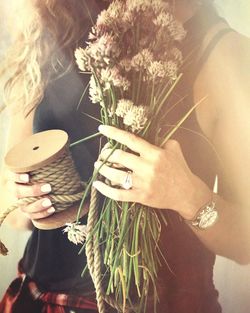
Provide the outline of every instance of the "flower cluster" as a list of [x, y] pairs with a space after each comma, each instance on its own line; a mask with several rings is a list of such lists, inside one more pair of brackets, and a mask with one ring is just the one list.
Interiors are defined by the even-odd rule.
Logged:
[[134, 134], [134, 132], [138, 132], [144, 128], [148, 120], [148, 108], [144, 106], [140, 105], [139, 106], [135, 106], [132, 101], [124, 99], [120, 99], [117, 105], [117, 108], [115, 112], [117, 116], [122, 118], [123, 120], [124, 125], [128, 126], [131, 130]]
[[64, 233], [67, 233], [68, 239], [76, 245], [81, 244], [83, 244], [87, 236], [87, 226], [85, 225], [80, 225], [80, 223], [76, 222], [74, 223], [66, 223], [66, 227], [63, 230]]
[[[89, 92], [90, 98], [93, 103], [99, 103], [101, 107], [101, 118], [103, 124], [111, 125], [134, 133], [157, 145], [161, 146], [168, 137], [160, 138], [159, 131], [162, 118], [168, 110], [168, 98], [181, 77], [179, 71], [183, 61], [182, 54], [179, 48], [180, 41], [185, 37], [185, 31], [180, 23], [176, 21], [167, 2], [163, 0], [113, 0], [108, 8], [100, 13], [95, 24], [91, 30], [86, 48], [78, 48], [75, 52], [76, 61], [80, 70], [91, 73]], [[138, 203], [119, 202], [108, 198], [104, 198], [102, 211], [99, 216], [98, 225], [93, 232], [102, 247], [104, 264], [107, 268], [106, 272], [109, 277], [108, 281], [107, 294], [113, 293], [115, 298], [119, 303], [128, 304], [139, 303], [137, 313], [144, 312], [150, 288], [155, 285], [160, 263], [160, 255], [158, 244], [161, 228], [158, 216], [153, 210]], [[74, 243], [83, 242], [85, 235], [85, 230], [79, 224], [69, 224], [66, 229], [69, 237]], [[120, 149], [127, 152], [127, 147], [112, 140], [109, 142], [111, 150]], [[116, 188], [117, 184], [103, 179], [103, 181]], [[94, 173], [89, 185], [96, 179]], [[156, 293], [153, 298], [158, 299]], [[137, 296], [133, 293], [137, 290]], [[90, 224], [89, 229], [94, 227]], [[87, 245], [92, 242], [87, 241]]]
[[[148, 100], [142, 87], [143, 83], [148, 88], [150, 84], [155, 83], [159, 86], [174, 83], [178, 76], [180, 67], [182, 63], [182, 55], [177, 43], [185, 37], [185, 31], [180, 23], [176, 21], [170, 10], [169, 4], [162, 0], [114, 0], [110, 4], [107, 10], [103, 10], [98, 16], [96, 24], [93, 26], [89, 35], [89, 41], [86, 48], [78, 48], [75, 52], [76, 61], [80, 70], [84, 72], [91, 72], [92, 76], [90, 82], [90, 98], [93, 103], [100, 103], [102, 107], [106, 106], [107, 116], [113, 118], [120, 99], [130, 99], [135, 107], [141, 104], [148, 106]], [[139, 108], [130, 109], [126, 117], [123, 118], [124, 127], [130, 125], [132, 131], [138, 131], [142, 129], [141, 125], [145, 125], [144, 120], [145, 113], [140, 106]], [[139, 115], [141, 119], [140, 126], [136, 127], [134, 122], [139, 120]], [[116, 125], [115, 120], [110, 120], [110, 124]], [[151, 107], [146, 110], [150, 111]], [[137, 118], [133, 119], [136, 114]]]

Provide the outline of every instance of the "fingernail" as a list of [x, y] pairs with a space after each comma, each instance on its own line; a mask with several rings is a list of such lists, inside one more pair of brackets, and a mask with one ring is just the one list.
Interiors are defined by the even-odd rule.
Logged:
[[52, 204], [50, 199], [46, 199], [42, 202], [42, 206], [45, 208], [50, 207]]
[[99, 163], [98, 161], [94, 163], [94, 167], [97, 168], [100, 166], [100, 161]]
[[41, 186], [41, 190], [44, 194], [45, 193], [51, 192], [52, 188], [51, 190], [51, 185], [49, 184], [45, 184]]
[[50, 214], [55, 212], [55, 208], [53, 207], [50, 208], [46, 211]]
[[103, 125], [99, 125], [98, 129], [101, 133], [105, 128], [105, 126]]
[[29, 175], [25, 173], [26, 174], [20, 174], [19, 177], [20, 181], [25, 182], [23, 183], [28, 183], [29, 181]]

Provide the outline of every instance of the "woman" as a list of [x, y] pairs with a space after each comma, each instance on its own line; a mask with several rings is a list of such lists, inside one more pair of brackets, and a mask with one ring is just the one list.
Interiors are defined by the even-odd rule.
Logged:
[[[108, 127], [99, 129], [103, 134], [125, 144], [134, 151], [138, 152], [139, 156], [118, 151], [112, 155], [112, 162], [120, 163], [132, 170], [132, 187], [128, 190], [117, 190], [99, 182], [94, 183], [96, 188], [105, 195], [121, 201], [135, 201], [160, 209], [166, 209], [171, 222], [162, 235], [162, 246], [170, 268], [163, 267], [159, 283], [160, 297], [159, 312], [188, 312], [216, 313], [221, 312], [212, 280], [214, 254], [220, 254], [242, 263], [248, 263], [250, 259], [249, 243], [250, 235], [248, 230], [249, 216], [247, 193], [249, 186], [247, 171], [249, 167], [249, 129], [244, 121], [249, 115], [247, 77], [250, 65], [247, 56], [250, 47], [248, 41], [230, 30], [228, 25], [216, 15], [210, 4], [191, 0], [178, 0], [174, 5], [176, 17], [184, 23], [189, 34], [182, 48], [187, 57], [191, 55], [189, 66], [185, 70], [185, 76], [176, 96], [189, 95], [176, 112], [171, 114], [165, 124], [174, 124], [186, 106], [206, 96], [206, 100], [197, 108], [195, 113], [167, 144], [161, 149], [125, 132]], [[33, 132], [56, 128], [66, 130], [73, 141], [94, 133], [98, 124], [77, 112], [76, 108], [87, 81], [86, 76], [80, 76], [73, 64], [73, 51], [82, 41], [90, 25], [84, 2], [79, 0], [63, 1], [50, 0], [32, 2], [26, 26], [16, 41], [16, 50], [10, 58], [13, 74], [7, 84], [7, 99], [12, 108], [9, 147], [23, 140]], [[0, 312], [57, 312], [63, 308], [64, 312], [91, 312], [96, 311], [93, 287], [90, 277], [79, 278], [85, 261], [77, 255], [79, 250], [63, 237], [61, 229], [42, 231], [34, 228], [19, 266], [22, 274], [11, 286], [0, 306]], [[28, 175], [13, 174], [14, 197], [39, 196], [43, 198], [9, 216], [9, 221], [17, 227], [31, 227], [31, 219], [38, 219], [52, 215], [54, 210], [49, 198], [51, 186], [42, 184], [30, 185]], [[83, 180], [90, 176], [98, 153], [99, 143], [97, 139], [77, 147], [73, 152], [74, 161]], [[201, 208], [206, 210], [213, 204], [213, 213], [219, 212], [219, 221], [210, 220], [211, 227], [203, 231], [192, 225], [192, 221], [201, 216]], [[118, 170], [103, 166], [101, 174], [113, 181], [123, 184], [126, 176]], [[90, 104], [87, 98], [81, 104], [82, 111], [99, 117], [98, 108]], [[96, 14], [103, 6], [102, 1], [91, 1], [91, 12]], [[219, 196], [212, 193], [215, 173], [219, 173]], [[1, 190], [6, 195], [7, 186], [11, 180], [5, 171]], [[5, 196], [5, 206], [12, 202], [13, 198]], [[237, 54], [230, 47], [237, 44]], [[215, 149], [221, 161], [213, 154]], [[20, 110], [20, 103], [24, 105], [24, 110]], [[104, 159], [108, 151], [101, 153]]]

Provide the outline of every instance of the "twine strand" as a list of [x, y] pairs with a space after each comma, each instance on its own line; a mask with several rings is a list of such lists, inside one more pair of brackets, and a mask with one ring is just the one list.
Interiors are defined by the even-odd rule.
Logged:
[[[29, 173], [30, 179], [30, 184], [39, 183], [48, 183], [52, 186], [52, 191], [49, 197], [55, 209], [55, 212], [63, 211], [71, 207], [75, 203], [82, 199], [83, 194], [86, 184], [82, 183], [78, 173], [75, 168], [71, 154], [70, 154], [69, 149], [63, 156], [52, 162], [48, 165], [42, 167]], [[4, 210], [0, 212], [0, 227], [8, 215], [15, 210], [23, 206], [26, 206], [38, 200], [44, 198], [41, 196], [39, 197], [27, 197], [20, 199], [15, 203], [11, 206]], [[4, 255], [8, 255], [8, 250], [4, 244], [0, 240], [0, 254]]]
[[93, 186], [91, 192], [91, 197], [88, 215], [87, 227], [88, 233], [86, 240], [86, 249], [85, 247], [88, 268], [93, 281], [95, 287], [97, 304], [99, 313], [106, 313], [105, 306], [105, 302], [115, 309], [119, 312], [129, 313], [131, 311], [127, 307], [123, 311], [123, 306], [119, 303], [112, 297], [105, 294], [103, 290], [101, 282], [102, 280], [102, 257], [99, 244], [97, 235], [96, 233], [92, 234], [90, 230], [93, 230], [96, 225], [98, 221], [99, 203], [98, 192]]

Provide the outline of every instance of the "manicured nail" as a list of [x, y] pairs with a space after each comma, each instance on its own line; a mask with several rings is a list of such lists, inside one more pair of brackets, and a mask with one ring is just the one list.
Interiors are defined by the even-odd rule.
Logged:
[[28, 183], [29, 181], [29, 175], [25, 173], [26, 174], [20, 174], [19, 177], [20, 181], [25, 182], [23, 183]]
[[42, 206], [45, 208], [47, 208], [51, 206], [52, 204], [50, 199], [46, 199], [42, 202]]
[[51, 214], [55, 212], [55, 208], [53, 207], [50, 208], [46, 211], [50, 214]]
[[100, 162], [98, 162], [98, 161], [94, 163], [94, 167], [97, 168], [101, 165]]
[[92, 187], [96, 187], [94, 188], [98, 187], [98, 181], [94, 181], [92, 185], [94, 186]]
[[45, 184], [41, 186], [41, 190], [44, 194], [45, 193], [51, 192], [52, 189], [50, 184]]
[[103, 125], [99, 125], [98, 129], [101, 133], [104, 129], [105, 131], [105, 126]]

